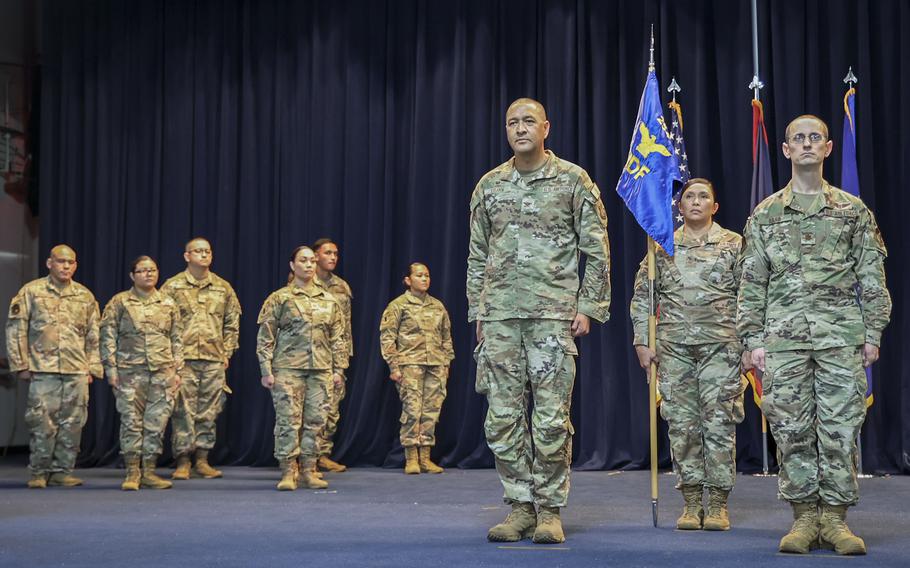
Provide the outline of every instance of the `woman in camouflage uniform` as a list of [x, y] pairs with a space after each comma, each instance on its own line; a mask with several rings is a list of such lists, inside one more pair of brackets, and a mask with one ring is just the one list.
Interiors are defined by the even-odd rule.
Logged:
[[325, 424], [331, 400], [329, 394], [334, 385], [342, 381], [342, 374], [349, 361], [344, 336], [344, 323], [340, 307], [333, 296], [315, 279], [316, 263], [314, 252], [308, 247], [300, 246], [293, 251], [290, 258], [291, 277], [288, 285], [274, 292], [265, 300], [258, 318], [257, 354], [260, 365], [262, 385], [271, 391], [276, 416], [275, 427], [275, 456], [281, 465], [282, 477], [277, 486], [278, 490], [296, 490], [299, 477], [308, 488], [325, 488], [329, 484], [315, 475], [315, 463], [318, 456], [316, 437]]
[[105, 307], [100, 328], [100, 345], [102, 362], [116, 399], [116, 407], [121, 416], [120, 443], [127, 469], [126, 478], [120, 487], [124, 490], [138, 490], [140, 486], [155, 489], [168, 489], [172, 483], [157, 476], [154, 470], [161, 451], [163, 434], [172, 412], [179, 383], [178, 371], [183, 365], [182, 330], [178, 307], [172, 299], [156, 290], [158, 267], [149, 256], [141, 256], [132, 263], [129, 276], [135, 285], [130, 289], [115, 295]]
[[430, 272], [424, 264], [412, 263], [404, 280], [407, 290], [388, 305], [383, 314], [380, 327], [381, 352], [390, 369], [390, 379], [394, 381], [402, 402], [400, 438], [406, 457], [405, 474], [417, 474], [421, 472], [442, 473], [443, 469], [431, 461], [430, 452], [435, 443], [435, 429], [446, 392], [449, 364], [454, 357], [449, 316], [443, 304], [427, 293], [430, 285]]
[[[713, 185], [706, 179], [692, 178], [680, 192], [679, 210], [685, 222], [674, 234], [676, 254], [672, 257], [660, 248], [656, 255], [657, 272], [655, 298], [659, 307], [657, 330], [657, 354], [648, 347], [648, 303], [647, 260], [643, 260], [637, 275], [630, 310], [635, 332], [634, 345], [642, 368], [648, 369], [652, 361], [659, 361], [659, 391], [662, 397], [661, 414], [668, 423], [671, 449], [678, 476], [678, 487], [684, 495], [685, 510], [676, 523], [679, 529], [729, 530], [727, 497], [735, 481], [735, 427], [743, 418], [743, 381], [740, 368], [742, 349], [735, 330], [736, 301], [741, 272], [740, 259], [741, 236], [712, 221], [718, 208]], [[705, 487], [709, 494], [707, 516], [702, 504]]]

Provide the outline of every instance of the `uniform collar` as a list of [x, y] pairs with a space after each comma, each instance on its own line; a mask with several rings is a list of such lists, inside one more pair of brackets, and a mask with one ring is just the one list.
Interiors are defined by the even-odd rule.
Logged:
[[[551, 150], [544, 150], [547, 157], [545, 164], [535, 172], [533, 176], [525, 180], [528, 183], [542, 179], [549, 179], [557, 177], [558, 173], [557, 162], [557, 158]], [[506, 163], [502, 173], [502, 179], [505, 181], [510, 181], [516, 184], [523, 175], [514, 167], [515, 160], [514, 156]]]
[[304, 287], [299, 287], [292, 281], [288, 286], [293, 294], [298, 295], [305, 295], [311, 297], [318, 297], [325, 294], [325, 289], [323, 284], [319, 281], [318, 277], [314, 277], [310, 284]]
[[715, 244], [720, 242], [723, 238], [724, 228], [712, 220], [712, 224], [703, 242], [689, 236], [684, 230], [684, 226], [682, 226], [674, 232], [674, 243], [681, 246], [690, 247], [699, 246], [703, 244]]
[[75, 286], [75, 282], [71, 280], [70, 283], [62, 287], [55, 285], [49, 273], [46, 278], [46, 288], [53, 293], [62, 297], [76, 295], [77, 291]]
[[812, 206], [809, 210], [803, 211], [799, 208], [799, 203], [794, 203], [794, 193], [791, 182], [782, 190], [781, 201], [784, 207], [788, 207], [801, 212], [808, 216], [815, 215], [825, 207], [832, 208], [836, 208], [836, 201], [834, 193], [830, 185], [826, 180], [822, 180], [822, 190], [823, 200], [814, 200]]
[[140, 296], [134, 285], [130, 290], [128, 298], [133, 302], [137, 302], [143, 304], [159, 303], [161, 300], [159, 292], [156, 288], [149, 294], [145, 297]]
[[194, 286], [199, 287], [204, 287], [210, 285], [212, 282], [212, 275], [211, 271], [207, 272], [206, 277], [200, 280], [195, 278], [188, 269], [184, 271], [184, 275], [188, 283]]
[[424, 299], [422, 299], [410, 291], [410, 290], [406, 290], [404, 294], [407, 299], [410, 303], [421, 305], [425, 304], [429, 298], [429, 294], [428, 293]]

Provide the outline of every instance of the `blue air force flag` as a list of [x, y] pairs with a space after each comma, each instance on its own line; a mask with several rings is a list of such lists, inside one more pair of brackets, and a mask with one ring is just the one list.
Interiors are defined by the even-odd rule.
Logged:
[[674, 228], [671, 203], [674, 180], [681, 181], [678, 159], [663, 118], [656, 74], [652, 69], [648, 75], [642, 96], [630, 146], [628, 157], [616, 189], [641, 227], [670, 255], [674, 254], [673, 232]]

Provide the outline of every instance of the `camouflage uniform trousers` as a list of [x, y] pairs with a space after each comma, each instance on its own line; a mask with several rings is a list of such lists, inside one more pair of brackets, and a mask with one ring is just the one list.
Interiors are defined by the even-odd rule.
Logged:
[[400, 383], [395, 383], [402, 403], [400, 438], [402, 446], [435, 446], [435, 430], [446, 393], [446, 384], [448, 376], [448, 367], [441, 365], [405, 365], [400, 366], [402, 377]]
[[175, 373], [173, 369], [150, 371], [143, 369], [118, 368], [119, 385], [114, 391], [117, 409], [120, 414], [120, 439], [121, 453], [126, 457], [156, 458], [162, 451], [162, 445], [165, 428], [174, 408], [177, 390]]
[[779, 497], [792, 502], [814, 501], [818, 498], [831, 505], [854, 505], [858, 500], [856, 439], [865, 418], [865, 401], [866, 381], [860, 345], [818, 350], [775, 351], [766, 353], [766, 369], [763, 376], [763, 409], [777, 444], [781, 466], [779, 478]]
[[224, 405], [226, 398], [226, 385], [224, 364], [218, 361], [196, 360], [187, 360], [180, 372], [181, 382], [174, 409], [172, 425], [172, 446], [175, 455], [187, 455], [198, 449], [210, 450], [214, 447], [216, 438], [216, 420]]
[[33, 373], [30, 380], [25, 418], [25, 422], [30, 431], [30, 472], [34, 475], [57, 473], [71, 473], [80, 448], [82, 430], [87, 420], [87, 412], [89, 396], [88, 375], [79, 375], [44, 373]]
[[340, 418], [340, 404], [346, 394], [346, 378], [344, 375], [340, 385], [332, 385], [330, 392], [330, 406], [325, 426], [321, 432], [317, 435], [317, 446], [319, 456], [330, 456], [334, 446], [334, 438]]
[[677, 488], [686, 485], [699, 485], [729, 490], [734, 486], [736, 472], [735, 453], [735, 429], [744, 418], [743, 395], [745, 385], [742, 380], [740, 370], [741, 345], [737, 341], [696, 345], [687, 345], [660, 340], [658, 344], [659, 366], [659, 387], [662, 399], [660, 414], [668, 422], [670, 443], [677, 473]]
[[316, 440], [317, 434], [324, 428], [330, 405], [330, 392], [333, 383], [331, 370], [274, 369], [275, 382], [271, 390], [275, 410], [274, 445], [274, 454], [277, 460], [316, 459], [318, 455]]
[[[563, 507], [567, 504], [571, 457], [571, 438], [574, 431], [570, 421], [571, 396], [574, 383], [576, 350], [568, 321], [540, 319], [512, 319], [499, 321], [483, 321], [481, 326], [484, 339], [475, 350], [478, 368], [476, 391], [486, 395], [489, 406], [485, 421], [487, 443], [494, 455], [497, 471], [504, 488], [505, 503], [526, 502], [551, 507]], [[534, 398], [529, 430], [528, 417], [528, 394]]]

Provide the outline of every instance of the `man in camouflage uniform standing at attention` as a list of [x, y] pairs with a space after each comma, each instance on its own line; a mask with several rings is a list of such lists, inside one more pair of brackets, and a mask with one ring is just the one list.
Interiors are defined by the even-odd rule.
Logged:
[[[544, 107], [535, 100], [523, 98], [512, 103], [506, 112], [506, 132], [514, 157], [481, 177], [470, 200], [470, 239], [467, 275], [468, 321], [477, 321], [477, 391], [487, 396], [489, 406], [484, 429], [504, 490], [504, 500], [513, 507], [505, 521], [491, 528], [487, 538], [492, 541], [516, 541], [531, 535], [536, 543], [557, 543], [565, 541], [559, 510], [566, 505], [569, 487], [572, 426], [569, 419], [577, 351], [573, 338], [588, 334], [591, 319], [603, 323], [609, 316], [610, 289], [607, 217], [597, 187], [584, 170], [543, 148], [550, 127]], [[586, 255], [585, 277], [579, 287], [579, 252]], [[529, 427], [526, 396], [533, 396], [534, 406]]]
[[807, 553], [820, 538], [822, 545], [832, 545], [839, 554], [865, 554], [865, 542], [851, 532], [845, 522], [847, 508], [858, 501], [855, 441], [865, 418], [865, 369], [878, 359], [881, 334], [889, 321], [891, 306], [883, 266], [886, 250], [872, 213], [860, 200], [832, 186], [822, 178], [823, 162], [833, 149], [825, 123], [813, 115], [801, 115], [788, 125], [782, 151], [792, 164], [792, 182], [757, 206], [745, 227], [742, 282], [738, 298], [737, 328], [755, 367], [763, 372], [763, 410], [771, 426], [781, 459], [778, 495], [792, 504], [795, 521], [780, 543], [781, 552]]
[[235, 292], [229, 283], [210, 271], [213, 256], [210, 243], [205, 238], [194, 238], [186, 244], [184, 256], [188, 269], [165, 282], [160, 291], [174, 299], [179, 308], [184, 332], [183, 341], [185, 364], [180, 371], [181, 382], [172, 418], [172, 447], [178, 463], [172, 479], [190, 479], [191, 455], [195, 451], [195, 473], [201, 478], [219, 478], [223, 473], [209, 465], [208, 456], [216, 441], [216, 420], [230, 391], [226, 383], [225, 371], [232, 355], [239, 345], [239, 325], [241, 307]]
[[77, 267], [76, 254], [68, 245], [58, 245], [52, 249], [46, 263], [49, 273], [48, 277], [35, 280], [22, 287], [10, 304], [6, 333], [10, 370], [30, 383], [25, 420], [30, 430], [30, 488], [44, 488], [48, 485], [65, 487], [81, 485], [83, 480], [71, 475], [80, 446], [82, 429], [86, 421], [91, 377], [103, 378], [99, 347], [99, 309], [93, 294], [84, 286], [71, 280]]
[[[353, 355], [352, 324], [352, 290], [346, 281], [334, 273], [339, 257], [339, 248], [331, 239], [321, 238], [314, 243], [313, 250], [316, 255], [316, 275], [324, 288], [334, 295], [341, 309], [344, 323], [344, 340], [349, 360]], [[346, 466], [332, 460], [333, 440], [340, 418], [340, 404], [346, 394], [346, 379], [343, 375], [340, 383], [334, 383], [331, 391], [330, 407], [325, 427], [317, 436], [317, 445], [319, 453], [317, 467], [330, 472], [342, 472], [346, 470]]]
[[[662, 398], [660, 410], [669, 427], [669, 436], [680, 489], [685, 501], [684, 511], [677, 521], [677, 528], [684, 530], [726, 530], [730, 528], [726, 499], [735, 482], [735, 428], [743, 419], [743, 394], [745, 386], [740, 373], [742, 348], [736, 333], [736, 303], [739, 284], [741, 236], [712, 221], [718, 205], [713, 184], [704, 178], [691, 178], [680, 192], [679, 210], [685, 221], [674, 233], [675, 255], [671, 257], [659, 246], [656, 255], [657, 275], [655, 297], [661, 314], [657, 326], [657, 353], [648, 347], [649, 294], [647, 257], [643, 259], [636, 277], [630, 312], [634, 328], [634, 345], [641, 367], [648, 371], [652, 362], [659, 362], [659, 387]], [[703, 494], [706, 487], [709, 495], [707, 517], [703, 508]]]

